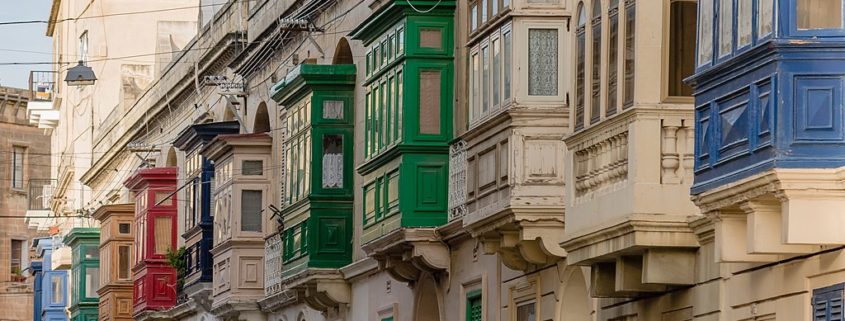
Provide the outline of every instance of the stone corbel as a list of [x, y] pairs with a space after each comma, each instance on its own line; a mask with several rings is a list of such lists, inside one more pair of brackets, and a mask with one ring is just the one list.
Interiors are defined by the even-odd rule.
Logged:
[[818, 250], [818, 246], [785, 243], [783, 219], [781, 202], [774, 199], [772, 200], [751, 200], [743, 203], [739, 206], [746, 214], [748, 254], [802, 254], [811, 253]]
[[319, 280], [308, 286], [305, 292], [305, 301], [308, 306], [319, 311], [339, 310], [340, 307], [351, 303], [351, 290], [349, 284], [342, 278], [337, 280]]

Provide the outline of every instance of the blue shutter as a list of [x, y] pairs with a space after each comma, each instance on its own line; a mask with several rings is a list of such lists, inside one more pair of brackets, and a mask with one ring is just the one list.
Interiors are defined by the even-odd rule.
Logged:
[[839, 284], [813, 290], [812, 306], [813, 304], [813, 321], [845, 321], [843, 317], [843, 289], [845, 289], [845, 283], [841, 283]]

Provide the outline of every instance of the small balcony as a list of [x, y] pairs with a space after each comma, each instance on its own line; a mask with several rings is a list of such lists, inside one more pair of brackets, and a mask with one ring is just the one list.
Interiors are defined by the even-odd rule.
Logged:
[[659, 108], [641, 106], [630, 109], [569, 137], [565, 141], [569, 149], [567, 160], [567, 171], [572, 183], [567, 184], [567, 233], [561, 244], [568, 252], [568, 264], [591, 265], [593, 275], [593, 295], [597, 297], [628, 297], [669, 290], [677, 286], [694, 284], [694, 263], [698, 240], [687, 222], [698, 214], [698, 210], [688, 199], [693, 176], [693, 129], [692, 111], [681, 107], [664, 106]]
[[30, 100], [27, 104], [27, 114], [30, 124], [38, 126], [38, 128], [49, 129], [55, 128], [58, 124], [60, 113], [54, 106], [53, 102], [55, 97], [54, 89], [58, 74], [52, 71], [31, 71], [29, 81]]
[[28, 183], [28, 207], [25, 215], [30, 228], [34, 228], [40, 231], [46, 231], [55, 220], [49, 216], [53, 215], [50, 206], [52, 201], [53, 189], [55, 185], [55, 180], [47, 179], [31, 179]]

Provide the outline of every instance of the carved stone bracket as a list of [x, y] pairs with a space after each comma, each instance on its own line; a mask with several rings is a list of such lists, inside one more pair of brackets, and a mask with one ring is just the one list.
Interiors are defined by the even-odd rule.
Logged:
[[539, 267], [554, 263], [567, 256], [567, 252], [560, 246], [564, 233], [563, 214], [549, 215], [550, 211], [515, 211], [511, 210], [502, 213], [495, 219], [476, 222], [467, 227], [475, 237], [479, 239], [482, 244], [485, 254], [498, 254], [505, 265], [514, 270], [526, 271]]
[[379, 262], [379, 268], [385, 270], [394, 278], [403, 282], [416, 282], [423, 271], [433, 274], [448, 273], [450, 261], [448, 246], [442, 242], [435, 229], [431, 228], [419, 228], [413, 229], [403, 228], [373, 241], [363, 246], [364, 251]]

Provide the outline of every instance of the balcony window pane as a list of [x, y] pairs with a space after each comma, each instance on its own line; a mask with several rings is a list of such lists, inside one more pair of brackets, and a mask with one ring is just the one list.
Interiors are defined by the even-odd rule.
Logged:
[[797, 6], [796, 12], [798, 29], [835, 29], [842, 28], [843, 24], [842, 9], [842, 0], [799, 0], [794, 2]]
[[426, 70], [420, 72], [419, 118], [419, 132], [422, 134], [440, 134], [440, 123], [441, 85], [441, 70]]
[[482, 61], [481, 66], [482, 70], [481, 87], [481, 115], [486, 114], [489, 109], [490, 83], [490, 56], [489, 47], [485, 45], [481, 48], [482, 54]]
[[500, 40], [497, 38], [492, 41], [492, 48], [493, 52], [492, 65], [492, 105], [494, 107], [498, 106], [500, 102], [501, 92], [501, 79], [501, 65], [500, 44]]
[[610, 3], [608, 29], [608, 33], [609, 37], [608, 41], [607, 84], [607, 103], [606, 114], [611, 115], [615, 113], [617, 109], [617, 105], [618, 61], [618, 43], [619, 39], [618, 6], [618, 0], [611, 0]]
[[343, 188], [343, 160], [343, 137], [340, 135], [325, 135], [323, 138], [322, 180], [322, 188]]
[[516, 321], [536, 321], [536, 306], [534, 302], [530, 302], [532, 303], [522, 304], [517, 306], [516, 313]]
[[85, 267], [85, 298], [97, 298], [98, 296], [96, 292], [99, 288], [99, 267]]
[[162, 255], [166, 254], [169, 249], [171, 249], [172, 239], [172, 221], [170, 217], [156, 217], [154, 221], [155, 224], [154, 229], [154, 243], [155, 254], [159, 254]]
[[684, 83], [683, 80], [694, 72], [694, 61], [696, 17], [696, 3], [688, 1], [677, 1], [672, 3], [671, 8], [671, 13], [669, 70], [669, 96], [692, 96], [692, 88]]
[[724, 57], [730, 54], [732, 50], [733, 41], [732, 37], [733, 27], [732, 29], [733, 11], [733, 0], [720, 0], [719, 23], [719, 58]]
[[738, 0], [737, 5], [737, 47], [743, 47], [751, 44], [752, 38], [752, 27], [753, 7], [752, 9], [753, 0]]
[[329, 120], [327, 119], [334, 120], [344, 120], [344, 102], [340, 100], [324, 100], [323, 103], [323, 118]]
[[698, 21], [699, 25], [698, 30], [698, 65], [700, 66], [709, 64], [712, 60], [713, 44], [713, 0], [699, 0], [699, 14]]
[[85, 249], [84, 256], [85, 260], [98, 260], [99, 258], [99, 248], [96, 246], [85, 246], [84, 249]]
[[420, 48], [442, 49], [442, 29], [420, 29]]
[[119, 224], [118, 225], [118, 232], [121, 234], [130, 234], [130, 224], [128, 223], [121, 223]]
[[635, 51], [636, 5], [635, 0], [626, 0], [626, 9], [625, 17], [626, 21], [625, 32], [625, 54], [624, 95], [623, 107], [627, 107], [633, 105], [634, 95], [635, 61]]
[[24, 162], [25, 148], [14, 145], [12, 153], [12, 188], [17, 189], [23, 189], [23, 170]]
[[592, 31], [591, 63], [591, 96], [590, 115], [591, 123], [597, 122], [600, 118], [600, 87], [601, 51], [601, 35], [602, 33], [600, 19], [594, 20]]
[[478, 8], [478, 3], [474, 3], [476, 4], [473, 4], [470, 11], [471, 11], [471, 19], [470, 17], [471, 25], [471, 31], [475, 31], [477, 29], [478, 25], [478, 13], [479, 15]]
[[52, 275], [50, 283], [51, 283], [51, 304], [58, 304], [62, 302], [63, 291], [62, 290], [62, 277], [59, 275]]
[[480, 62], [480, 58], [478, 52], [472, 54], [471, 58], [470, 79], [470, 89], [471, 87], [470, 104], [471, 108], [470, 115], [470, 119], [474, 120], [479, 117], [481, 113], [480, 104], [480, 82], [477, 78], [481, 75], [479, 74]]
[[511, 71], [512, 61], [512, 33], [510, 29], [502, 31], [503, 43], [503, 50], [504, 54], [503, 59], [503, 93], [504, 91], [503, 99], [508, 101], [511, 97], [511, 83], [512, 75]]
[[579, 129], [583, 128], [584, 121], [585, 95], [585, 60], [586, 44], [585, 33], [586, 15], [583, 7], [579, 7], [578, 19], [578, 26], [576, 32], [576, 72], [575, 107], [575, 128]]
[[247, 176], [258, 176], [263, 175], [263, 160], [243, 160], [242, 163], [242, 175]]
[[130, 247], [127, 245], [122, 245], [118, 247], [118, 279], [123, 280], [128, 280], [130, 277]]
[[773, 29], [774, 0], [757, 0], [757, 6], [758, 10], [757, 15], [758, 38], [762, 38], [772, 33]]
[[528, 87], [529, 95], [538, 96], [556, 96], [558, 93], [558, 29], [529, 29], [528, 68]]
[[258, 190], [242, 190], [241, 205], [241, 231], [257, 232], [261, 232], [261, 213], [263, 202], [262, 195], [262, 191]]

